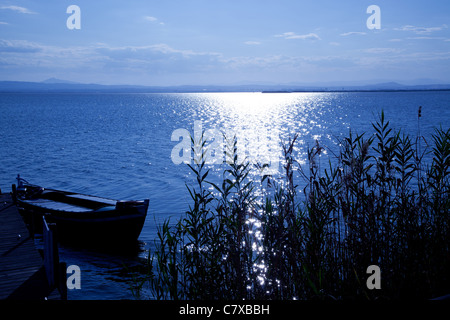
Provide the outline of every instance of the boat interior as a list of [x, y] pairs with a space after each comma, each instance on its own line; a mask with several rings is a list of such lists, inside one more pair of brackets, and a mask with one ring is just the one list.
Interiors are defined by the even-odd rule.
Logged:
[[79, 194], [73, 194], [59, 191], [49, 190], [44, 190], [38, 198], [48, 200], [54, 202], [63, 203], [72, 206], [83, 208], [86, 210], [86, 208], [92, 210], [97, 210], [101, 208], [115, 206], [117, 202], [114, 200]]

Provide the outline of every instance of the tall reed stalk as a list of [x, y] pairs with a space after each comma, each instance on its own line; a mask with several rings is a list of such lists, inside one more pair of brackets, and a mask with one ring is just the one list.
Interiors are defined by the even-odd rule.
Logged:
[[[187, 187], [193, 203], [185, 215], [175, 223], [165, 222], [159, 226], [154, 252], [149, 255], [149, 272], [146, 280], [154, 297], [158, 299], [331, 299], [428, 298], [450, 293], [450, 200], [450, 130], [436, 129], [432, 137], [431, 163], [422, 163], [425, 153], [411, 137], [402, 132], [393, 130], [382, 112], [373, 126], [373, 135], [351, 133], [340, 141], [340, 152], [324, 166], [323, 154], [324, 148], [318, 142], [307, 150], [307, 163], [302, 165], [295, 160], [294, 148], [298, 134], [283, 144], [283, 177], [264, 176], [261, 182], [267, 191], [262, 198], [257, 198], [255, 183], [249, 178], [250, 164], [238, 158], [236, 137], [227, 141], [226, 159], [231, 159], [224, 170], [221, 183], [216, 184], [206, 181], [209, 172], [205, 167], [204, 155], [205, 141], [193, 141], [193, 145], [200, 146], [200, 161], [190, 168], [196, 177], [197, 187]], [[369, 290], [366, 285], [368, 265], [378, 265], [381, 271], [382, 290]]]

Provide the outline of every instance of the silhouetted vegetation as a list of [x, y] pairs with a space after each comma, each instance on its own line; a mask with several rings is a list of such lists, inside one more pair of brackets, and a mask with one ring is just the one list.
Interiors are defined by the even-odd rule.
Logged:
[[[294, 136], [283, 145], [283, 179], [263, 175], [260, 186], [249, 178], [249, 172], [255, 168], [237, 158], [236, 139], [228, 140], [226, 153], [229, 161], [220, 184], [207, 183], [208, 172], [203, 161], [191, 167], [197, 181], [197, 185], [188, 187], [192, 203], [185, 215], [176, 222], [165, 221], [158, 229], [158, 237], [155, 241], [155, 252], [150, 252], [148, 277], [144, 280], [156, 299], [328, 299], [429, 298], [450, 293], [450, 231], [449, 198], [450, 130], [436, 129], [432, 137], [428, 137], [428, 148], [422, 136], [412, 137], [398, 131], [394, 131], [382, 113], [373, 125], [373, 135], [351, 133], [340, 142], [340, 151], [325, 166], [321, 154], [324, 149], [318, 142], [308, 150], [307, 164], [300, 165], [294, 158], [294, 148], [298, 135]], [[381, 272], [381, 290], [369, 290], [366, 285], [368, 265], [379, 265]], [[201, 150], [205, 145], [205, 141], [193, 141]], [[264, 170], [265, 165], [260, 165], [257, 169]], [[426, 155], [431, 161], [424, 161]]]

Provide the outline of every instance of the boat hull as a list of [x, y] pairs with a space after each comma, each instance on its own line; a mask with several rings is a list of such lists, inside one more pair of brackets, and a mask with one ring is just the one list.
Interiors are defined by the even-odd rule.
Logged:
[[102, 246], [109, 245], [124, 245], [136, 242], [141, 232], [145, 220], [145, 216], [139, 215], [135, 215], [131, 216], [127, 215], [126, 217], [122, 217], [103, 219], [94, 219], [87, 221], [82, 219], [68, 218], [57, 216], [48, 217], [49, 223], [56, 223], [57, 237], [62, 243], [87, 244], [98, 245]]
[[136, 243], [144, 225], [149, 203], [148, 199], [140, 201], [121, 201], [56, 190], [46, 190], [35, 185], [27, 188], [22, 186], [21, 190], [28, 191], [16, 191], [14, 186], [13, 191], [16, 203], [29, 229], [31, 234], [42, 234], [43, 216], [48, 223], [55, 223], [58, 242], [91, 247], [106, 246], [121, 246]]
[[41, 217], [45, 216], [47, 222], [56, 224], [57, 239], [61, 243], [98, 246], [130, 244], [136, 242], [142, 230], [146, 216], [146, 208], [132, 208], [128, 210], [115, 210], [107, 211], [93, 218], [91, 212], [79, 213], [45, 212], [35, 207], [27, 205], [22, 202], [20, 210], [30, 230], [34, 234], [41, 234], [43, 226]]

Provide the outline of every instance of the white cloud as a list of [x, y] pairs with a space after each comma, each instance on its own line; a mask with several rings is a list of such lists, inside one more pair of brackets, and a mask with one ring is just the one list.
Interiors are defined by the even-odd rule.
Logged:
[[340, 36], [344, 36], [357, 35], [366, 35], [366, 32], [346, 32], [348, 33], [344, 33], [340, 34]]
[[123, 70], [129, 72], [132, 70], [139, 73], [145, 72], [162, 73], [182, 73], [199, 72], [216, 68], [221, 66], [221, 54], [212, 52], [205, 52], [177, 49], [163, 43], [144, 46], [128, 46], [116, 47], [104, 45], [93, 49], [92, 56], [96, 56], [99, 62], [104, 63], [103, 67], [109, 70]]
[[0, 7], [0, 9], [7, 10], [11, 10], [19, 13], [26, 14], [36, 14], [36, 12], [33, 12], [26, 8], [18, 6], [11, 5], [9, 6], [4, 6]]
[[321, 40], [321, 39], [317, 34], [313, 33], [306, 34], [302, 35], [297, 35], [296, 33], [292, 32], [285, 32], [285, 33], [278, 35], [274, 36], [277, 37], [281, 37], [285, 39], [292, 39], [311, 40]]
[[382, 54], [395, 53], [399, 53], [403, 51], [403, 49], [391, 48], [371, 48], [363, 50], [362, 51], [362, 52], [376, 54]]
[[445, 24], [441, 25], [443, 26], [435, 27], [421, 27], [410, 25], [406, 25], [399, 28], [395, 28], [394, 30], [400, 31], [404, 31], [413, 32], [417, 34], [423, 35], [432, 33], [433, 32], [440, 31], [444, 29], [446, 29], [449, 27]]
[[254, 41], [246, 41], [245, 44], [248, 45], [260, 45], [261, 43], [262, 42]]
[[23, 40], [6, 40], [0, 39], [0, 52], [19, 53], [33, 53], [38, 52], [42, 50], [42, 46], [38, 44], [31, 42]]
[[413, 40], [442, 40], [447, 41], [447, 38], [443, 37], [439, 37], [423, 36], [419, 36], [415, 37], [409, 37], [406, 39]]
[[164, 25], [164, 23], [159, 21], [159, 19], [155, 17], [151, 16], [145, 16], [144, 19], [150, 22], [157, 23], [161, 24], [159, 25]]
[[[0, 40], [0, 74], [44, 74], [48, 72], [69, 74], [71, 79], [81, 82], [109, 82], [119, 81], [133, 83], [142, 79], [142, 83], [169, 84], [175, 81], [182, 83], [205, 78], [204, 82], [228, 79], [232, 80], [238, 75], [253, 77], [255, 79], [280, 75], [296, 78], [299, 74], [303, 76], [313, 75], [317, 77], [333, 75], [352, 74], [358, 75], [367, 70], [378, 72], [389, 69], [408, 70], [419, 64], [427, 68], [437, 65], [447, 66], [450, 58], [450, 52], [426, 52], [414, 53], [405, 49], [382, 47], [368, 48], [345, 55], [312, 55], [308, 56], [290, 55], [276, 55], [242, 56], [238, 55], [226, 56], [220, 53], [188, 50], [163, 43], [148, 45], [126, 46], [114, 46], [103, 43], [94, 43], [87, 46], [56, 46], [22, 40]], [[289, 33], [282, 38], [298, 36], [294, 33]], [[255, 41], [246, 41], [246, 45], [257, 45]], [[326, 42], [332, 47], [339, 43]]]

